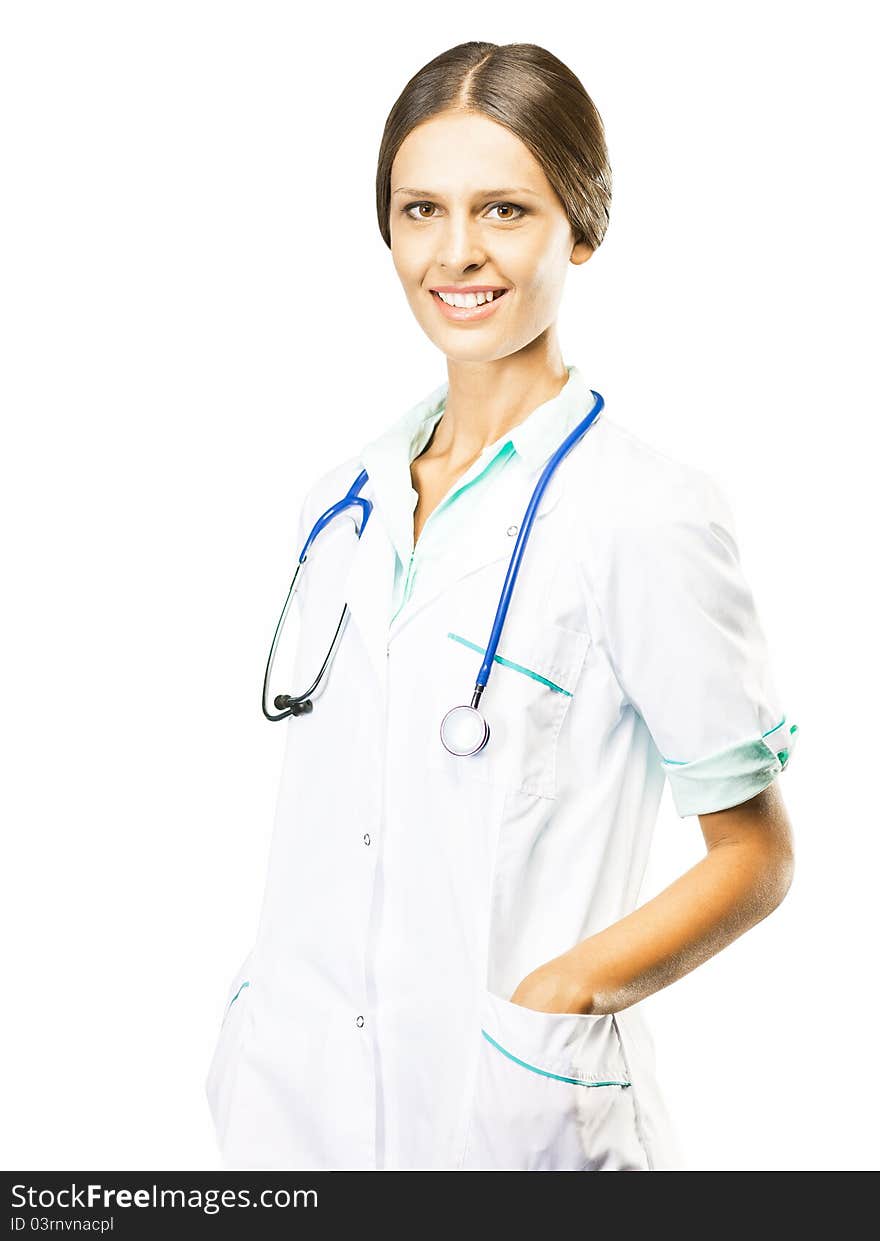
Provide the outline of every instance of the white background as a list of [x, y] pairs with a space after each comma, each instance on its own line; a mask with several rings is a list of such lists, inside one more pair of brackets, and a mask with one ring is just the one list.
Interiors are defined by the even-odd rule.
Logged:
[[[262, 717], [259, 696], [267, 649], [293, 567], [297, 511], [307, 487], [445, 378], [444, 361], [413, 321], [374, 217], [375, 164], [385, 116], [408, 78], [437, 53], [467, 39], [542, 43], [578, 73], [605, 121], [614, 176], [611, 229], [592, 261], [570, 271], [560, 326], [563, 354], [606, 399], [608, 413], [668, 454], [711, 471], [726, 490], [798, 749], [780, 780], [799, 850], [794, 885], [778, 911], [711, 961], [646, 1002], [663, 1086], [693, 1170], [876, 1168], [877, 720], [877, 225], [875, 64], [866, 3], [509, 3], [493, 10], [460, 3], [304, 9], [289, 3], [32, 3], [4, 5], [0, 30], [3, 402], [2, 505], [3, 1143], [5, 1169], [207, 1169], [220, 1167], [203, 1088], [230, 980], [257, 928], [283, 739]], [[643, 900], [703, 855], [699, 821], [676, 816], [666, 790]]]

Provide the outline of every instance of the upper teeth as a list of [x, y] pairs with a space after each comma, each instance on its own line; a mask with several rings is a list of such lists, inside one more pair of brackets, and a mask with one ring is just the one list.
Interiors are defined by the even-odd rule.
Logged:
[[438, 296], [448, 304], [460, 307], [468, 307], [472, 308], [487, 301], [492, 302], [494, 295], [494, 291], [463, 294], [438, 292]]

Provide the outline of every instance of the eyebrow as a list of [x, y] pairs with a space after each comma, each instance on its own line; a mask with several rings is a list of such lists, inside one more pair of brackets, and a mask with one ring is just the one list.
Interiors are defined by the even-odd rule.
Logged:
[[[474, 192], [474, 197], [489, 197], [523, 193], [535, 196], [536, 192], [526, 187], [504, 187], [500, 188], [478, 190]], [[430, 191], [403, 186], [393, 189], [392, 194], [405, 193], [430, 198], [439, 196], [436, 191]]]

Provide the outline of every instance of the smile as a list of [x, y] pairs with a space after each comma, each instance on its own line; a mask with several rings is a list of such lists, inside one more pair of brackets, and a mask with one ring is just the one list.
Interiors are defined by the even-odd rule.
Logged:
[[[432, 290], [431, 296], [441, 313], [450, 321], [465, 322], [485, 319], [494, 313], [498, 304], [506, 294], [507, 290], [486, 293], [462, 295], [440, 294]], [[443, 299], [456, 297], [459, 304], [453, 304]]]

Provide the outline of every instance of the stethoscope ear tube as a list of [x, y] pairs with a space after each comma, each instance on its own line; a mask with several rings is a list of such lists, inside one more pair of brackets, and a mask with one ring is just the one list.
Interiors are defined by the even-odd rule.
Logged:
[[357, 494], [367, 480], [367, 470], [362, 470], [344, 497], [325, 511], [314, 524], [299, 555], [298, 562], [272, 641], [264, 676], [262, 698], [262, 712], [267, 719], [274, 722], [290, 717], [311, 713], [316, 693], [334, 656], [349, 616], [348, 604], [344, 606], [329, 650], [314, 681], [304, 693], [296, 696], [284, 694], [276, 695], [273, 701], [275, 712], [270, 711], [268, 700], [268, 688], [279, 639], [301, 574], [307, 562], [310, 548], [320, 532], [338, 515], [353, 507], [359, 507], [361, 511], [360, 525], [356, 527], [358, 539], [362, 536], [372, 511], [372, 501]]
[[305, 705], [309, 696], [308, 692], [300, 697], [293, 697], [289, 695], [277, 695], [273, 704], [279, 713], [271, 713], [267, 703], [268, 688], [279, 638], [301, 573], [307, 558], [305, 547], [299, 559], [295, 573], [290, 585], [281, 615], [275, 629], [264, 676], [262, 699], [262, 710], [267, 719], [274, 722], [292, 715], [296, 715], [311, 710], [311, 702]]
[[329, 650], [314, 680], [305, 692], [297, 696], [282, 694], [276, 696], [273, 703], [278, 713], [274, 714], [269, 711], [267, 704], [268, 685], [274, 660], [278, 637], [286, 615], [298, 576], [305, 562], [301, 562], [297, 569], [278, 625], [275, 632], [264, 677], [262, 704], [263, 714], [272, 722], [291, 716], [297, 717], [309, 713], [313, 710], [313, 698], [316, 697], [327, 670], [334, 657], [350, 614], [348, 605], [345, 604]]

